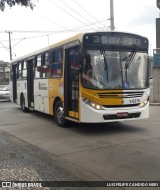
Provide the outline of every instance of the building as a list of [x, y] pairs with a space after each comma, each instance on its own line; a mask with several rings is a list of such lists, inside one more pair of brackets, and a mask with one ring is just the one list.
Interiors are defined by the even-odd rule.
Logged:
[[0, 84], [8, 84], [9, 82], [9, 70], [10, 72], [9, 63], [7, 62], [3, 62], [5, 61], [0, 60]]

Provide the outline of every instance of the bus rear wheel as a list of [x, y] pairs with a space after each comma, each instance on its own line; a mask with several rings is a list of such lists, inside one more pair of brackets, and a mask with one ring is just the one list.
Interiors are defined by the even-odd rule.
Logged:
[[55, 121], [57, 122], [58, 126], [63, 127], [65, 127], [66, 121], [64, 115], [64, 110], [62, 102], [59, 100], [58, 100], [55, 105], [54, 110]]

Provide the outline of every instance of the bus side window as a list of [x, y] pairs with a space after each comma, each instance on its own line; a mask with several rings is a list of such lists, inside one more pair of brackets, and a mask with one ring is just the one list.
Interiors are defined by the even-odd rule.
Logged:
[[20, 61], [17, 65], [17, 79], [21, 79], [22, 77], [22, 63]]
[[19, 64], [17, 63], [16, 67], [16, 71], [17, 79], [19, 79]]
[[35, 78], [41, 78], [42, 68], [42, 56], [40, 55], [38, 55], [36, 60], [35, 67]]
[[49, 52], [46, 52], [44, 55], [44, 63], [45, 65], [49, 65], [50, 61], [50, 56]]
[[42, 77], [45, 78], [50, 78], [51, 74], [51, 70], [50, 57], [50, 52], [45, 52], [43, 55], [43, 67], [42, 71], [43, 71]]
[[22, 64], [22, 78], [26, 78], [27, 76], [27, 61], [25, 60]]
[[61, 77], [62, 75], [62, 49], [60, 48], [58, 49], [56, 49], [52, 51], [52, 59], [51, 61], [52, 65], [52, 69], [51, 76], [52, 78], [57, 77]]
[[13, 66], [12, 64], [10, 67], [10, 80], [13, 81], [13, 68], [12, 70]]

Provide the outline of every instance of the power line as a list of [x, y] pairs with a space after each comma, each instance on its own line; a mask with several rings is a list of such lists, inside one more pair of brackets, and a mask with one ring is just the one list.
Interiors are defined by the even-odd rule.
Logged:
[[67, 28], [57, 23], [49, 18], [45, 17], [46, 16], [41, 15], [42, 17], [51, 22], [58, 26], [60, 26], [62, 28]]
[[[67, 30], [48, 30], [50, 31], [37, 30], [33, 31], [35, 30], [26, 30], [28, 31], [24, 30], [25, 31], [21, 30], [10, 30], [10, 32], [15, 33], [43, 33], [45, 34], [33, 35], [35, 36], [30, 36], [19, 38], [12, 39], [12, 41], [22, 40], [27, 39], [37, 38], [42, 37], [47, 35], [51, 35], [57, 33], [75, 32], [83, 31], [81, 29], [85, 27], [89, 27], [91, 24], [84, 23], [86, 24], [84, 25], [82, 25], [71, 28], [73, 27], [69, 27], [65, 29]], [[98, 23], [102, 23], [107, 21], [105, 20], [101, 21], [98, 21]], [[8, 42], [8, 40], [1, 40], [1, 42]], [[97, 24], [96, 21], [95, 23], [91, 23], [93, 24]]]
[[[60, 33], [73, 32], [82, 31], [82, 28], [87, 27], [93, 24], [94, 23], [90, 24], [85, 23], [85, 25], [77, 26], [73, 28], [66, 29], [68, 28], [65, 29], [67, 30], [58, 30], [52, 31], [54, 30], [46, 31], [37, 30], [33, 31], [34, 30], [28, 31], [19, 30], [5, 31], [6, 32], [10, 34], [13, 33], [43, 33], [45, 34], [31, 36], [27, 37], [12, 39], [12, 41], [15, 41], [20, 40], [11, 47], [11, 40], [7, 40], [3, 40], [3, 42], [7, 42], [9, 41], [9, 48], [5, 47], [5, 46], [2, 42], [1, 40], [0, 43], [3, 47], [0, 47], [0, 48], [4, 48], [8, 51], [10, 52], [10, 59], [12, 59], [12, 56], [10, 51], [12, 51], [12, 48], [19, 44], [20, 42], [24, 40], [28, 40], [36, 38], [45, 37], [43, 36], [51, 35], [56, 33]], [[98, 21], [98, 23], [102, 23], [107, 21], [105, 20], [101, 21]], [[96, 24], [95, 22], [94, 24]]]
[[[94, 25], [96, 24], [94, 24], [89, 20], [85, 17], [80, 14], [71, 7], [68, 5], [62, 0], [60, 0], [63, 4], [69, 8], [78, 15], [93, 25]], [[96, 26], [96, 27], [97, 27], [98, 26]], [[96, 30], [97, 30], [97, 29], [96, 28]]]
[[72, 14], [69, 13], [65, 10], [59, 6], [51, 0], [47, 0], [50, 2], [60, 9], [61, 10], [73, 18], [79, 22], [83, 24], [86, 24], [80, 20], [72, 15]]
[[73, 0], [75, 4], [79, 7], [91, 17], [98, 22], [100, 22], [92, 15], [85, 9], [78, 3], [77, 2], [76, 0]]
[[27, 38], [22, 38], [21, 40], [12, 46], [12, 48], [19, 44], [21, 42]]
[[3, 47], [0, 48], [5, 48], [9, 53], [9, 49], [6, 47], [5, 46], [0, 40], [0, 43]]
[[[68, 27], [65, 27], [66, 30], [10, 30], [10, 32], [15, 33], [47, 33], [62, 32], [68, 32], [75, 31], [73, 32], [79, 31], [80, 27], [81, 28], [87, 27], [93, 24], [102, 23], [107, 21], [105, 20], [100, 20], [102, 21], [95, 22], [91, 24], [87, 23], [83, 24], [85, 25], [80, 25]], [[16, 39], [11, 39], [14, 40], [18, 40], [23, 38], [18, 38]], [[4, 41], [9, 41], [7, 40], [1, 40], [1, 42]]]
[[[76, 11], [70, 6], [64, 2], [65, 1], [60, 0], [62, 3], [78, 15], [87, 21], [92, 25], [94, 25], [100, 29], [102, 30], [104, 27], [104, 26], [101, 21], [98, 20], [94, 17], [86, 10], [79, 4], [74, 0], [75, 3], [84, 11], [93, 18], [96, 22], [97, 23], [92, 22], [85, 17], [80, 14], [80, 13]], [[47, 16], [41, 15], [40, 16], [53, 23], [61, 27], [62, 28], [66, 28], [66, 29], [68, 28], [57, 23], [51, 19], [46, 17]], [[57, 7], [63, 11], [65, 10], [63, 9], [57, 5], [56, 5]], [[101, 24], [103, 26], [101, 27], [97, 26], [97, 24]], [[47, 0], [49, 1], [53, 4], [54, 4], [51, 0]], [[107, 21], [111, 19], [110, 18], [108, 19], [107, 20]], [[66, 10], [65, 12], [67, 12]], [[84, 22], [83, 24], [85, 24]], [[88, 25], [87, 23], [86, 25]]]

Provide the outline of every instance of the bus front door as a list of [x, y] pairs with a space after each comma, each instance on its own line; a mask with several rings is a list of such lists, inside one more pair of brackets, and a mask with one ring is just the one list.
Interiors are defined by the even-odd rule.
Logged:
[[64, 89], [64, 111], [65, 117], [69, 117], [71, 119], [78, 121], [79, 119], [79, 108], [78, 104], [79, 94], [79, 71], [78, 58], [77, 53], [78, 55], [78, 47], [71, 48], [67, 49], [66, 48], [66, 52], [65, 56], [66, 60], [65, 65], [65, 70]]
[[28, 99], [28, 107], [30, 108], [34, 106], [34, 91], [33, 86], [34, 72], [33, 73], [34, 67], [34, 59], [30, 59], [32, 60], [28, 60], [27, 73], [27, 85]]
[[13, 94], [12, 92], [13, 98], [13, 102], [16, 102], [17, 100], [17, 74], [16, 76], [17, 71], [17, 67], [16, 66], [18, 65], [12, 65], [12, 76], [13, 84], [12, 88]]

